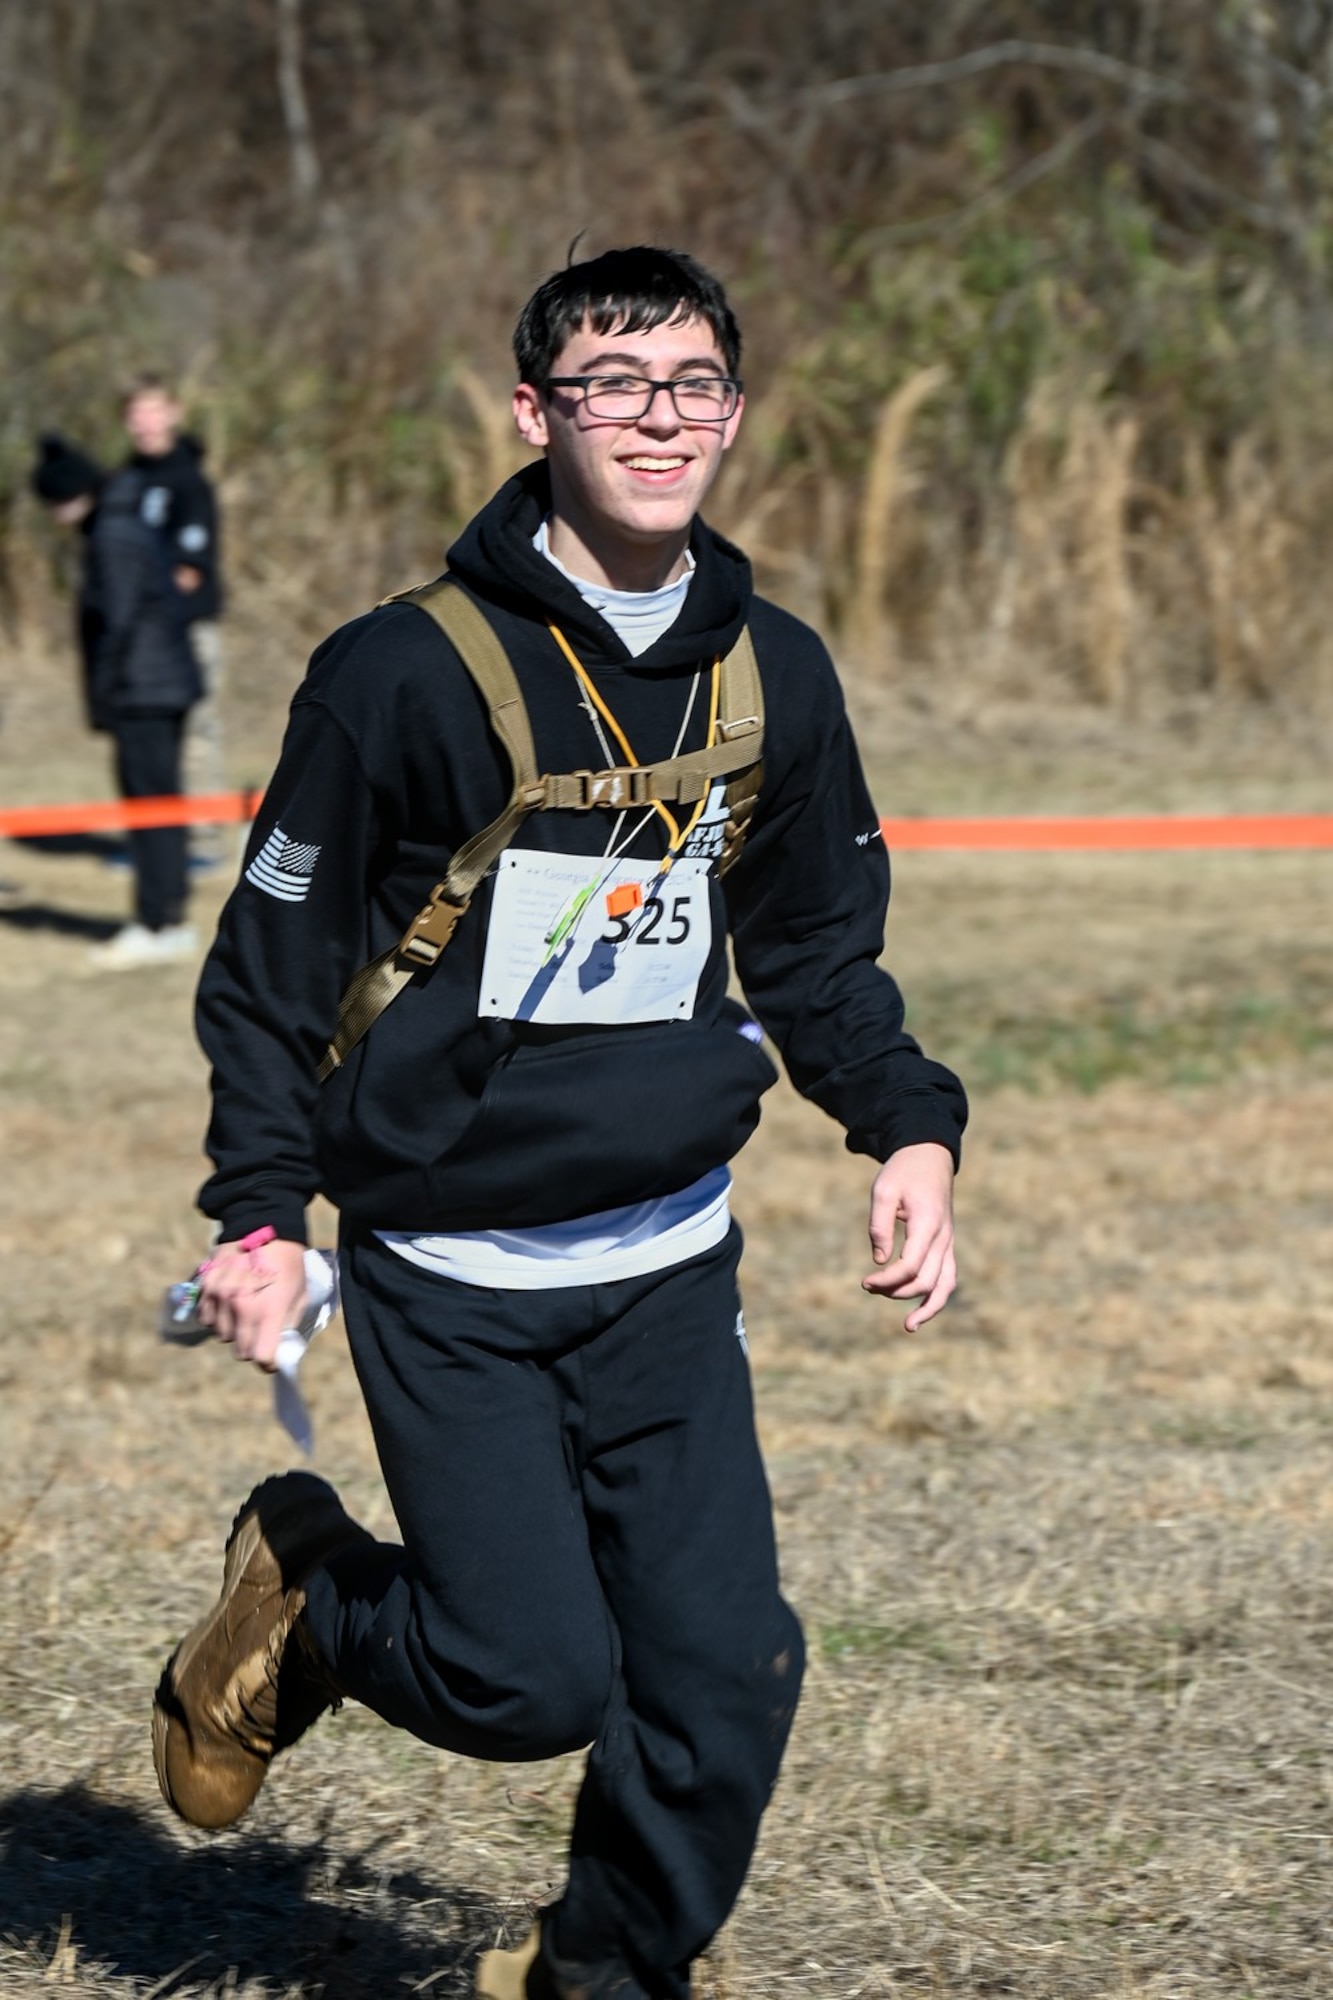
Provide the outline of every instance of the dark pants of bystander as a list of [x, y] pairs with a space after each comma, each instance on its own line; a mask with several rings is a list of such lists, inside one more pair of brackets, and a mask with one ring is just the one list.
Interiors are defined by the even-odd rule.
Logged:
[[[185, 717], [182, 713], [150, 712], [117, 718], [114, 728], [117, 780], [124, 799], [178, 795], [181, 782], [181, 750]], [[183, 825], [130, 830], [129, 845], [135, 881], [135, 919], [153, 932], [182, 922], [188, 896], [187, 833]]]

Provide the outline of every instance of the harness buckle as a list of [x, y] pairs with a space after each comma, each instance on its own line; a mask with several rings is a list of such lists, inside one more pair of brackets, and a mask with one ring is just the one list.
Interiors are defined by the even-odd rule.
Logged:
[[640, 767], [612, 767], [598, 771], [585, 769], [567, 773], [565, 782], [577, 788], [575, 795], [566, 801], [573, 810], [590, 810], [598, 807], [619, 809], [651, 803], [649, 772]]
[[419, 968], [428, 969], [433, 966], [450, 939], [456, 926], [469, 905], [469, 898], [458, 905], [437, 894], [433, 894], [430, 900], [416, 915], [400, 940], [396, 952], [397, 957]]

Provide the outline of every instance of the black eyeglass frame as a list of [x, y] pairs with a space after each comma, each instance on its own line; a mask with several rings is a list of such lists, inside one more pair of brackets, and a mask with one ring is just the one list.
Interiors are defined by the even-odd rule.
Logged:
[[[725, 423], [734, 415], [741, 401], [743, 383], [740, 377], [701, 374], [673, 379], [660, 379], [600, 373], [545, 378], [545, 389], [569, 388], [582, 390], [583, 403], [595, 417], [600, 414], [590, 406], [590, 385], [597, 382], [632, 381], [643, 386], [646, 397], [641, 408], [631, 415], [607, 416], [600, 420], [611, 422], [637, 422], [650, 411], [657, 392], [664, 390], [669, 394], [676, 416], [682, 423], [697, 424]], [[730, 392], [730, 406], [717, 416], [701, 416], [682, 412], [676, 398], [676, 388], [704, 380]]]

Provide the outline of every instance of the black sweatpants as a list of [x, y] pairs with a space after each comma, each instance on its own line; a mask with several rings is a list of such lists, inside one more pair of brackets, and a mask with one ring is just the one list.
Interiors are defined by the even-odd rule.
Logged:
[[[122, 797], [129, 799], [176, 796], [181, 790], [181, 752], [185, 716], [181, 713], [154, 712], [118, 717], [114, 726], [117, 779]], [[181, 923], [188, 896], [187, 832], [183, 825], [130, 830], [129, 843], [135, 883], [135, 919], [152, 931]]]
[[638, 1279], [537, 1293], [467, 1287], [423, 1272], [371, 1238], [342, 1245], [344, 1321], [404, 1546], [376, 1544], [338, 1558], [309, 1582], [307, 1618], [312, 1637], [341, 1687], [392, 1723], [450, 1751], [495, 1760], [541, 1759], [592, 1745], [573, 1826], [566, 1892], [543, 1926], [547, 1947], [594, 1998], [685, 2000], [691, 1962], [728, 1916], [744, 1880], [796, 1707], [803, 1664], [801, 1629], [779, 1592], [770, 1498], [757, 1444], [736, 1284], [740, 1232], [684, 1265]]

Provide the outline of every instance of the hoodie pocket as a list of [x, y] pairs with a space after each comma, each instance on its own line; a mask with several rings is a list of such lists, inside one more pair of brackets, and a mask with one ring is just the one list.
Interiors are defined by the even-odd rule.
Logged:
[[778, 1075], [764, 1049], [726, 1026], [690, 1024], [640, 1032], [621, 1029], [519, 1044], [491, 1073], [476, 1116], [458, 1142], [429, 1172], [432, 1207], [457, 1228], [538, 1225], [674, 1192], [735, 1156], [758, 1124], [760, 1099]]

